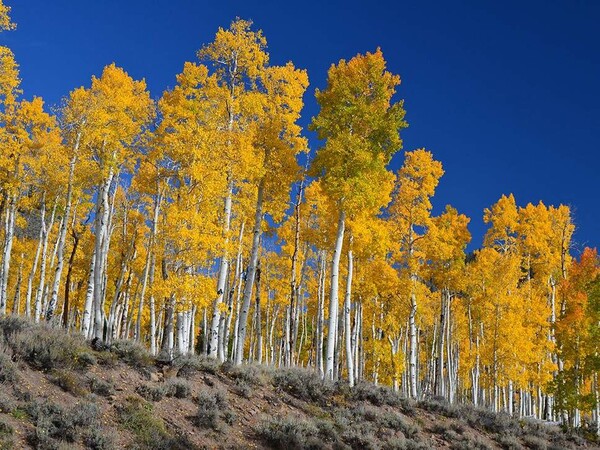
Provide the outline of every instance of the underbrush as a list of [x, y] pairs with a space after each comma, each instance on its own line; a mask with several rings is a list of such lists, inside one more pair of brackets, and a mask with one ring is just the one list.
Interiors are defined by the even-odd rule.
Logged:
[[116, 406], [117, 413], [119, 418], [121, 427], [131, 432], [134, 436], [135, 448], [153, 450], [184, 450], [197, 448], [184, 436], [174, 436], [167, 432], [167, 429], [163, 421], [158, 417], [154, 416], [152, 404], [147, 402], [136, 396], [131, 396], [126, 398], [124, 402]]

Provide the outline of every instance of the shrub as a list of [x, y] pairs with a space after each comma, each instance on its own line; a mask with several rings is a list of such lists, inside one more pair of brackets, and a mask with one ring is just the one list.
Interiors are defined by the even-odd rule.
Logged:
[[97, 363], [102, 366], [108, 368], [114, 368], [118, 363], [119, 358], [116, 354], [109, 351], [103, 351], [96, 354]]
[[269, 368], [262, 366], [249, 364], [236, 366], [228, 362], [222, 365], [221, 369], [223, 373], [236, 382], [243, 382], [253, 386], [260, 386], [265, 385], [270, 377]]
[[114, 392], [114, 385], [111, 381], [107, 381], [100, 378], [94, 377], [96, 376], [92, 376], [88, 379], [89, 383], [90, 391], [95, 394], [105, 397], [111, 396]]
[[114, 442], [113, 437], [105, 432], [100, 428], [96, 427], [92, 427], [84, 434], [83, 441], [84, 445], [88, 448], [92, 450], [111, 450], [116, 448]]
[[91, 353], [87, 351], [83, 351], [78, 354], [77, 361], [77, 365], [81, 368], [85, 369], [96, 364], [97, 362], [97, 358]]
[[234, 388], [235, 393], [244, 398], [248, 399], [250, 398], [252, 393], [252, 389], [248, 384], [248, 383], [242, 380], [236, 380], [235, 389]]
[[0, 383], [14, 383], [17, 379], [17, 367], [11, 359], [6, 353], [0, 352]]
[[137, 445], [142, 448], [169, 448], [164, 446], [169, 440], [164, 423], [160, 418], [156, 417], [152, 414], [153, 408], [151, 404], [138, 397], [130, 396], [125, 399], [124, 403], [116, 406], [118, 416], [122, 427], [132, 432], [135, 436]]
[[153, 362], [152, 357], [144, 346], [136, 342], [129, 340], [115, 340], [109, 349], [126, 363], [132, 367], [138, 369], [148, 368]]
[[83, 384], [81, 379], [77, 375], [70, 371], [57, 369], [53, 371], [50, 376], [50, 381], [61, 388], [63, 390], [72, 394], [76, 396], [82, 396], [87, 393], [87, 389]]
[[204, 390], [199, 393], [197, 401], [198, 403], [198, 408], [197, 413], [194, 419], [196, 426], [203, 428], [212, 428], [218, 431], [219, 419], [220, 415], [228, 410], [228, 407], [226, 395], [223, 391], [210, 391]]
[[381, 406], [385, 405], [394, 406], [400, 406], [404, 403], [399, 394], [389, 387], [377, 386], [371, 383], [361, 382], [349, 391], [349, 399], [356, 401], [366, 400], [376, 406]]
[[87, 429], [98, 426], [97, 422], [98, 410], [95, 404], [85, 403], [78, 404], [69, 410], [65, 410], [58, 405], [45, 401], [40, 402], [30, 402], [27, 407], [27, 411], [33, 420], [35, 426], [35, 430], [29, 437], [29, 441], [35, 447], [40, 448], [57, 448], [59, 441], [75, 442], [80, 438], [83, 432]]
[[14, 430], [12, 426], [3, 419], [0, 419], [0, 449], [10, 449], [15, 447]]
[[496, 442], [505, 450], [521, 450], [524, 448], [519, 441], [515, 435], [501, 434], [495, 438]]
[[179, 369], [178, 376], [187, 377], [191, 376], [195, 373], [202, 372], [213, 374], [218, 373], [220, 363], [215, 359], [203, 355], [189, 354], [187, 355], [182, 355], [176, 358], [172, 363]]
[[334, 388], [332, 383], [322, 380], [321, 377], [314, 372], [306, 369], [294, 368], [288, 368], [276, 372], [273, 378], [273, 384], [277, 387], [302, 400], [316, 402], [321, 404], [326, 402], [333, 392]]
[[167, 396], [171, 397], [175, 397], [180, 399], [187, 398], [191, 396], [191, 386], [186, 380], [174, 378], [168, 380], [165, 384], [165, 392]]
[[32, 323], [28, 320], [20, 316], [14, 315], [8, 315], [0, 318], [0, 335], [3, 339], [6, 342], [10, 341], [14, 335], [32, 327]]
[[47, 325], [37, 325], [24, 331], [16, 332], [9, 338], [8, 343], [11, 347], [15, 356], [21, 358], [35, 368], [43, 370], [49, 370], [59, 368], [71, 368], [76, 364], [79, 354], [86, 351], [86, 343], [80, 335], [68, 335], [63, 330], [51, 327]]
[[523, 441], [527, 447], [533, 450], [547, 450], [548, 446], [546, 441], [536, 436], [530, 436], [527, 435], [523, 436]]
[[453, 450], [493, 450], [490, 446], [478, 436], [472, 437], [464, 436], [460, 436], [455, 433], [454, 432], [455, 438], [447, 441], [451, 442], [450, 443], [450, 448]]
[[257, 434], [268, 444], [276, 449], [294, 450], [307, 449], [320, 449], [327, 448], [326, 444], [319, 437], [319, 430], [314, 423], [301, 419], [290, 417], [276, 417], [265, 420], [256, 427]]
[[136, 392], [146, 400], [156, 402], [161, 400], [165, 396], [166, 392], [164, 385], [153, 385], [149, 383], [145, 383], [140, 385], [136, 387]]
[[342, 435], [342, 439], [354, 449], [361, 449], [374, 450], [379, 448], [379, 441], [377, 438], [375, 433], [379, 434], [372, 426], [368, 426], [364, 423], [357, 422], [345, 429]]
[[521, 428], [517, 420], [514, 419], [504, 412], [497, 413], [481, 408], [475, 408], [467, 406], [461, 408], [461, 417], [466, 420], [469, 425], [475, 428], [495, 434], [511, 434], [517, 436], [522, 432]]
[[441, 415], [445, 417], [452, 418], [458, 418], [461, 414], [460, 408], [447, 402], [444, 398], [440, 397], [435, 397], [435, 398], [423, 400], [416, 403], [421, 408], [433, 413]]
[[3, 390], [1, 390], [0, 393], [0, 413], [4, 413], [6, 414], [12, 412], [17, 406], [14, 400]]

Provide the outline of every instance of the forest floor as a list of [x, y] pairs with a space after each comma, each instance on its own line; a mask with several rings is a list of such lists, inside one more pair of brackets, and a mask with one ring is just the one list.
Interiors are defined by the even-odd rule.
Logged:
[[197, 356], [180, 357], [170, 364], [152, 359], [141, 346], [128, 341], [115, 342], [109, 350], [96, 351], [80, 338], [46, 326], [30, 324], [21, 319], [6, 317], [0, 320], [0, 449], [23, 448], [56, 449], [195, 449], [272, 448], [287, 449], [553, 449], [600, 448], [583, 434], [567, 434], [555, 426], [528, 420], [520, 420], [473, 407], [452, 405], [434, 400], [415, 402], [404, 399], [388, 388], [362, 383], [352, 389], [343, 384], [323, 383], [313, 372], [303, 369], [271, 369], [256, 365], [235, 367]]

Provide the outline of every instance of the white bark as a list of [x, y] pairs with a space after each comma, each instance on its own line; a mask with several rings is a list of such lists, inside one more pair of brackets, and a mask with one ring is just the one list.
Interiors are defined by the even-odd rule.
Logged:
[[[154, 247], [158, 226], [158, 218], [162, 199], [162, 195], [158, 193], [154, 203], [153, 218], [150, 239], [148, 245], [146, 261], [144, 269], [143, 277], [135, 329], [135, 341], [141, 342], [141, 321], [148, 281], [152, 287], [154, 279], [155, 258]], [[153, 298], [152, 294], [151, 304], [151, 310], [150, 351], [152, 355], [156, 355], [155, 328], [155, 324]]]
[[[74, 173], [77, 158], [74, 155], [69, 164], [69, 174], [65, 209], [62, 220], [57, 243], [57, 261], [51, 295], [46, 314], [46, 320], [50, 321], [54, 314], [58, 300], [58, 295], [64, 262], [64, 250], [67, 230], [70, 218], [72, 199]], [[81, 134], [78, 132], [75, 148], [75, 153], [78, 150]]]
[[[74, 155], [69, 164], [69, 177], [67, 189], [67, 196], [64, 213], [58, 234], [58, 238], [56, 250], [56, 267], [54, 271], [54, 281], [52, 284], [52, 292], [50, 295], [50, 299], [46, 313], [46, 320], [50, 321], [54, 315], [58, 301], [58, 291], [60, 287], [60, 279], [62, 275], [62, 271], [64, 266], [65, 242], [67, 235], [67, 229], [69, 226], [69, 217], [71, 214], [71, 204], [73, 196], [73, 179], [75, 172], [75, 164], [78, 158]], [[80, 133], [78, 134], [75, 146], [75, 152], [79, 146]]]
[[16, 207], [17, 200], [16, 196], [10, 196], [8, 208], [6, 215], [5, 228], [5, 238], [3, 256], [1, 271], [0, 286], [0, 314], [6, 314], [8, 278], [9, 274], [11, 256], [14, 234]]
[[95, 277], [94, 273], [95, 269], [96, 258], [95, 249], [94, 250], [91, 259], [90, 267], [90, 271], [88, 277], [88, 283], [86, 293], [83, 316], [82, 319], [82, 333], [85, 338], [91, 339], [93, 332], [92, 310], [93, 304], [94, 283]]
[[342, 209], [339, 214], [337, 234], [336, 242], [333, 256], [331, 274], [330, 302], [329, 307], [329, 317], [328, 326], [329, 324], [326, 352], [326, 356], [325, 379], [333, 380], [334, 376], [334, 356], [336, 344], [338, 315], [338, 294], [339, 266], [343, 243], [345, 227], [345, 213]]
[[409, 317], [409, 394], [410, 398], [417, 399], [418, 395], [417, 388], [417, 343], [416, 314], [417, 310], [416, 295], [412, 291], [410, 301], [411, 301]]
[[256, 209], [255, 214], [255, 220], [253, 232], [253, 238], [250, 259], [247, 271], [246, 282], [244, 287], [243, 300], [239, 318], [239, 326], [234, 364], [238, 365], [242, 363], [244, 352], [244, 345], [247, 329], [247, 322], [253, 287], [255, 279], [260, 247], [260, 243], [262, 232], [263, 201], [264, 187], [264, 180], [261, 180], [258, 188]]
[[212, 358], [217, 358], [218, 354], [219, 324], [220, 326], [221, 309], [220, 305], [222, 304], [226, 287], [226, 281], [229, 268], [229, 258], [227, 248], [231, 220], [233, 187], [233, 183], [229, 182], [228, 191], [225, 201], [224, 209], [225, 217], [223, 228], [225, 249], [221, 258], [217, 286], [217, 296], [214, 304], [208, 346], [208, 356]]
[[351, 300], [352, 288], [353, 266], [353, 255], [352, 250], [348, 250], [348, 270], [344, 305], [345, 325], [345, 346], [347, 367], [348, 381], [350, 387], [353, 387], [355, 383], [354, 376], [354, 368], [352, 342], [351, 320]]
[[46, 277], [47, 255], [47, 250], [50, 232], [54, 221], [56, 206], [56, 202], [55, 202], [48, 225], [42, 222], [43, 232], [43, 237], [40, 272], [40, 277], [35, 300], [35, 310], [34, 319], [36, 323], [39, 322], [42, 311], [42, 303]]
[[104, 241], [109, 239], [109, 218], [110, 214], [109, 193], [114, 174], [112, 167], [106, 178], [100, 187], [98, 194], [95, 222], [95, 261], [93, 291], [94, 330], [93, 336], [103, 341], [104, 315], [103, 308], [104, 264], [106, 260], [108, 246]]
[[33, 283], [37, 269], [37, 268], [41, 253], [44, 234], [45, 213], [46, 209], [45, 202], [45, 194], [43, 194], [41, 205], [41, 211], [40, 216], [41, 223], [36, 252], [32, 268], [28, 278], [28, 283], [27, 288], [25, 313], [26, 317], [30, 317], [31, 313], [31, 301], [33, 289]]

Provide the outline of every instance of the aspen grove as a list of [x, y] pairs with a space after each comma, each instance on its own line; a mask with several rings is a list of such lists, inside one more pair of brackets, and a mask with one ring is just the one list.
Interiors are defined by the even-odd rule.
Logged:
[[[393, 99], [401, 77], [388, 71], [381, 49], [330, 66], [326, 88], [315, 92], [320, 110], [308, 127], [318, 134], [320, 145], [311, 151], [298, 123], [309, 84], [307, 72], [292, 64], [272, 65], [263, 33], [239, 18], [198, 51], [197, 61], [185, 62], [174, 87], [153, 102], [144, 80], [133, 80], [123, 68], [110, 64], [86, 86], [72, 90], [52, 114], [39, 96], [26, 100], [21, 92], [18, 65], [10, 48], [0, 46], [0, 315], [23, 315], [36, 322], [46, 321], [105, 345], [124, 338], [145, 344], [153, 355], [168, 359], [194, 351], [223, 362], [309, 367], [326, 379], [354, 385], [363, 382], [389, 385], [410, 398], [442, 397], [451, 403], [469, 403], [521, 417], [532, 416], [578, 428], [585, 421], [599, 423], [600, 407], [600, 261], [595, 249], [585, 249], [577, 259], [570, 254], [574, 222], [568, 206], [520, 205], [512, 195], [504, 196], [482, 213], [488, 229], [480, 249], [467, 255], [469, 218], [449, 205], [438, 217], [432, 214], [432, 199], [445, 170], [428, 149], [405, 151], [402, 167], [395, 173], [387, 168], [393, 155], [402, 149], [401, 131], [407, 126], [403, 102]], [[10, 9], [0, 1], [0, 29], [11, 30]]]

